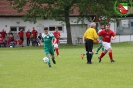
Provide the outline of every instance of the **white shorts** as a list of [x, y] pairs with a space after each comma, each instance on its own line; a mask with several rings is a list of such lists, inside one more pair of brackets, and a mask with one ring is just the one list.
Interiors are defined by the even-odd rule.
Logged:
[[102, 46], [103, 45], [105, 50], [109, 50], [107, 49], [111, 48], [111, 43], [106, 42], [102, 42]]
[[58, 48], [58, 44], [54, 44], [54, 48]]

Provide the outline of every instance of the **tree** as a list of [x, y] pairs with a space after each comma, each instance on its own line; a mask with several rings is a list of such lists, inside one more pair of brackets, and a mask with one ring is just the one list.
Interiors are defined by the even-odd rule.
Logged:
[[[23, 7], [27, 5], [29, 7], [27, 11], [27, 14], [23, 16], [25, 17], [24, 21], [30, 21], [36, 23], [36, 18], [43, 18], [41, 19], [47, 18], [54, 19], [58, 21], [62, 21], [62, 22], [66, 23], [67, 35], [67, 42], [68, 44], [72, 44], [71, 34], [71, 30], [70, 23], [69, 15], [73, 13], [74, 10], [77, 10], [79, 13], [79, 20], [78, 18], [77, 22], [82, 21], [83, 24], [85, 22], [83, 22], [85, 18], [89, 19], [89, 14], [94, 15], [99, 18], [100, 17], [110, 18], [112, 15], [116, 15], [115, 14], [113, 7], [111, 7], [115, 4], [113, 3], [117, 0], [104, 0], [104, 3], [103, 0], [10, 0], [8, 1], [12, 1], [14, 5], [14, 8], [18, 10], [18, 12], [22, 12], [23, 11]], [[107, 19], [102, 19], [105, 20]]]

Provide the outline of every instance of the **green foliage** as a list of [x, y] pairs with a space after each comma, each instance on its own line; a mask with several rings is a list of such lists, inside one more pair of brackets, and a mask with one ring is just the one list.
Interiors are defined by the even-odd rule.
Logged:
[[[26, 4], [29, 8], [27, 12], [29, 12], [24, 16], [26, 20], [24, 21], [33, 21], [35, 24], [36, 20], [36, 17], [39, 17], [43, 19], [44, 18], [49, 18], [54, 19], [56, 20], [65, 22], [65, 13], [73, 14], [72, 13], [74, 12], [74, 8], [75, 10], [76, 8], [79, 13], [79, 18], [77, 22], [85, 20], [84, 19], [84, 17], [88, 19], [89, 21], [89, 17], [88, 14], [92, 14], [98, 16], [98, 17], [105, 16], [107, 18], [111, 18], [109, 17], [114, 16], [116, 15], [114, 9], [114, 2], [117, 0], [103, 0], [105, 1], [101, 0], [13, 0], [14, 2], [15, 7], [13, 7], [19, 11], [19, 12], [23, 11], [23, 8]], [[120, 0], [118, 1], [122, 1], [124, 0]], [[105, 20], [104, 18], [103, 20]]]

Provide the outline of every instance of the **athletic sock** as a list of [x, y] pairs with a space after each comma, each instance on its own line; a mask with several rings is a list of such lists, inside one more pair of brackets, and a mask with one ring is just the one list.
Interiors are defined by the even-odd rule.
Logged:
[[98, 53], [100, 49], [101, 48], [97, 48], [96, 52]]
[[58, 48], [55, 49], [57, 55], [58, 57], [59, 53]]
[[102, 47], [102, 51], [104, 51], [104, 47]]
[[107, 53], [109, 54], [110, 60], [113, 60], [112, 53], [112, 52]]
[[106, 54], [102, 52], [99, 58], [101, 59], [101, 58]]
[[91, 56], [91, 60], [93, 57], [93, 53]]
[[50, 60], [50, 58], [47, 59], [49, 59], [48, 64], [49, 65], [51, 65]]

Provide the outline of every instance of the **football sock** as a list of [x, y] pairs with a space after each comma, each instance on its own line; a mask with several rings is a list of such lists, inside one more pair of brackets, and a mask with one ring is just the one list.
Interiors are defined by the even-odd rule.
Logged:
[[100, 59], [106, 54], [102, 52], [100, 56]]
[[100, 49], [100, 48], [101, 47], [97, 48], [96, 52], [98, 53]]
[[91, 54], [91, 60], [93, 58], [93, 54]]
[[51, 65], [50, 60], [50, 58], [47, 59], [49, 59], [48, 64], [49, 65]]
[[102, 47], [102, 51], [104, 51], [104, 47]]
[[110, 60], [113, 60], [112, 53], [112, 52], [107, 53], [109, 54]]
[[55, 50], [58, 57], [59, 54], [59, 51], [57, 47]]

